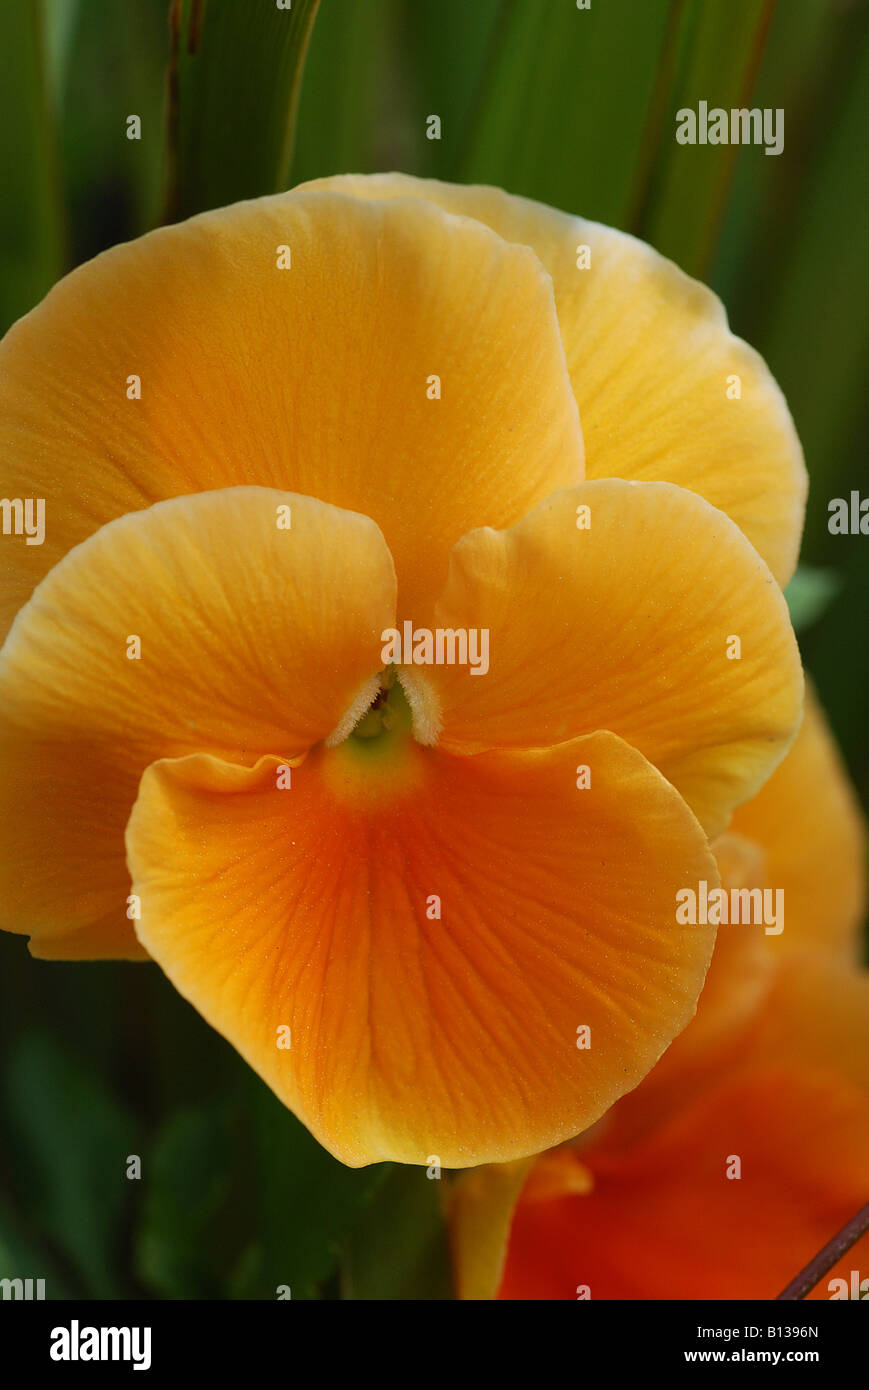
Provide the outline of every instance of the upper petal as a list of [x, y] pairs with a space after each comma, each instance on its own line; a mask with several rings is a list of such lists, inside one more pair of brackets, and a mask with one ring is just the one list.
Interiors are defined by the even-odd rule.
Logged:
[[[112, 518], [175, 495], [254, 483], [307, 494], [374, 517], [387, 537], [400, 576], [403, 602], [417, 615], [440, 586], [449, 548], [470, 526], [510, 523], [552, 490], [582, 477], [582, 441], [548, 276], [531, 250], [506, 243], [486, 227], [424, 203], [365, 203], [355, 198], [322, 192], [284, 194], [214, 211], [113, 249], [64, 278], [32, 313], [15, 325], [0, 346], [0, 468], [9, 497], [45, 499], [45, 543], [6, 538], [2, 547], [2, 638], [14, 613], [58, 557]], [[130, 377], [140, 378], [141, 397], [127, 399]]]
[[[453, 747], [540, 745], [607, 728], [637, 747], [678, 788], [710, 833], [721, 831], [735, 806], [751, 795], [784, 755], [798, 728], [802, 698], [801, 663], [784, 600], [764, 563], [733, 523], [694, 494], [667, 484], [606, 480], [558, 492], [507, 531], [479, 530], [462, 539], [453, 552], [449, 582], [436, 611], [439, 625], [483, 629], [489, 632], [489, 671], [475, 678], [466, 667], [442, 665], [413, 676], [426, 682], [439, 703], [443, 745]], [[578, 530], [577, 512], [586, 507], [589, 526]]]
[[[397, 762], [353, 738], [334, 750], [315, 750], [293, 774], [291, 788], [277, 789], [273, 759], [251, 771], [202, 757], [157, 764], [146, 772], [127, 833], [130, 865], [143, 910], [138, 935], [180, 991], [228, 1039], [333, 1153], [353, 1166], [386, 1159], [458, 1167], [525, 1156], [580, 1131], [641, 1078], [692, 1014], [712, 948], [711, 930], [676, 925], [675, 892], [686, 882], [716, 874], [701, 832], [681, 798], [636, 752], [608, 734], [553, 749], [458, 758], [407, 741]], [[577, 764], [591, 766], [591, 787], [576, 789]]]
[[[644, 243], [622, 232], [489, 187], [456, 185], [392, 174], [369, 177], [346, 176], [319, 180], [304, 187], [331, 188], [366, 198], [418, 198], [480, 220], [509, 241], [532, 246], [552, 276], [570, 373], [580, 410], [587, 451], [586, 476], [670, 481], [697, 492], [733, 518], [760, 552], [781, 584], [786, 584], [796, 565], [808, 484], [801, 449], [785, 399], [761, 357], [728, 329], [725, 311], [717, 296]], [[578, 247], [589, 247], [590, 267], [578, 268]]]
[[395, 578], [391, 557], [378, 527], [367, 518], [311, 499], [257, 487], [243, 487], [166, 501], [112, 522], [66, 556], [46, 577], [17, 617], [0, 655], [0, 823], [3, 827], [0, 881], [3, 926], [34, 934], [33, 951], [45, 955], [136, 954], [132, 925], [124, 913], [130, 883], [125, 868], [123, 836], [142, 770], [156, 758], [204, 750], [246, 764], [269, 752], [292, 761], [333, 730], [363, 684], [379, 669], [380, 633], [394, 620]]

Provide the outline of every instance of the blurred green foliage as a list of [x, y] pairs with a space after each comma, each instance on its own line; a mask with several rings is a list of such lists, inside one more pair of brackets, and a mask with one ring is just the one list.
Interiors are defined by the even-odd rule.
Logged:
[[[436, 177], [490, 182], [641, 234], [721, 292], [735, 328], [765, 354], [787, 395], [806, 449], [811, 488], [803, 569], [787, 593], [806, 657], [864, 800], [869, 790], [867, 725], [869, 572], [864, 539], [828, 535], [827, 500], [856, 488], [869, 494], [866, 459], [869, 281], [865, 269], [869, 207], [869, 4], [861, 0], [594, 0], [588, 11], [567, 0], [323, 0], [295, 0], [290, 14], [263, 0], [0, 0], [0, 331], [39, 300], [64, 269], [161, 221], [328, 173], [395, 168]], [[346, 1169], [333, 1160], [151, 966], [50, 964], [29, 959], [21, 939], [0, 937], [4, 1005], [0, 1018], [0, 1274], [48, 1278], [50, 1296], [272, 1298], [281, 1284], [296, 1297], [449, 1297], [440, 1185], [415, 1168]], [[785, 151], [769, 158], [758, 148], [690, 148], [674, 142], [674, 111], [702, 99], [713, 105], [757, 105], [785, 110]], [[141, 117], [141, 140], [125, 138], [130, 114]], [[441, 140], [427, 139], [427, 117], [441, 117]], [[132, 1155], [142, 1158], [142, 1179], [125, 1176]]]

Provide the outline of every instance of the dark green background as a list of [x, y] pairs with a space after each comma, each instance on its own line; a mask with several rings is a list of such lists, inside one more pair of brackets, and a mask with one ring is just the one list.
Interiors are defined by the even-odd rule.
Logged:
[[[0, 331], [33, 305], [65, 269], [161, 221], [328, 173], [388, 169], [499, 185], [640, 234], [721, 293], [735, 329], [765, 355], [789, 399], [806, 452], [811, 481], [803, 576], [790, 594], [803, 650], [865, 803], [869, 789], [867, 722], [869, 538], [829, 536], [828, 499], [869, 487], [866, 467], [869, 167], [869, 7], [857, 0], [596, 0], [581, 13], [573, 0], [321, 0], [295, 0], [290, 17], [270, 0], [182, 1], [143, 0], [0, 0]], [[49, 1296], [273, 1297], [278, 1284], [291, 1284], [294, 1297], [449, 1297], [438, 1185], [416, 1169], [382, 1167], [351, 1173], [329, 1157], [150, 965], [36, 963], [21, 938], [2, 937], [0, 1036], [0, 1276], [47, 1277]], [[785, 151], [676, 146], [674, 112], [703, 98], [713, 105], [785, 108]], [[125, 1157], [142, 1155], [144, 1179], [126, 1181]], [[125, 139], [125, 119], [142, 116], [143, 140]], [[442, 141], [426, 140], [426, 116], [442, 117]]]

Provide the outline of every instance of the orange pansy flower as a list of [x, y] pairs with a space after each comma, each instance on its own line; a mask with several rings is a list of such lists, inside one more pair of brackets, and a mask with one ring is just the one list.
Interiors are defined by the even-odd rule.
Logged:
[[[491, 192], [396, 180], [344, 180], [219, 210], [114, 249], [65, 278], [0, 346], [0, 448], [8, 493], [47, 501], [44, 545], [3, 544], [6, 641], [0, 654], [4, 922], [45, 958], [151, 957], [333, 1153], [352, 1166], [383, 1159], [462, 1166], [525, 1155], [581, 1132], [644, 1076], [693, 1015], [715, 932], [675, 921], [675, 892], [718, 874], [707, 844], [783, 757], [798, 724], [803, 682], [781, 589], [795, 563], [805, 474], [788, 412], [763, 363], [729, 332], [717, 300], [632, 238]], [[406, 627], [460, 654], [451, 665], [384, 658], [385, 636]], [[486, 671], [461, 657], [457, 634], [486, 634]], [[592, 269], [576, 267], [576, 237], [592, 244]], [[576, 1048], [578, 1029], [591, 1029], [592, 1049]]]
[[[739, 857], [727, 835], [717, 848], [724, 887], [783, 885], [786, 918], [781, 934], [743, 924], [722, 926], [696, 1017], [639, 1087], [617, 1104], [590, 1134], [532, 1160], [477, 1170], [460, 1180], [454, 1195], [453, 1223], [459, 1289], [463, 1297], [521, 1299], [773, 1299], [869, 1197], [869, 974], [854, 965], [865, 886], [863, 826], [817, 702], [810, 692], [805, 722], [794, 748], [766, 786], [734, 819], [744, 836]], [[847, 1253], [810, 1296], [822, 1298], [869, 1276], [868, 1235]]]

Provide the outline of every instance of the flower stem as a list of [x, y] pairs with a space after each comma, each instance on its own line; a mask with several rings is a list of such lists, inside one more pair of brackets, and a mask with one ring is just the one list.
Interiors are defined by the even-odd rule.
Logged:
[[867, 1203], [848, 1222], [799, 1273], [779, 1295], [776, 1301], [804, 1299], [820, 1280], [857, 1241], [862, 1235], [869, 1231], [869, 1203]]

